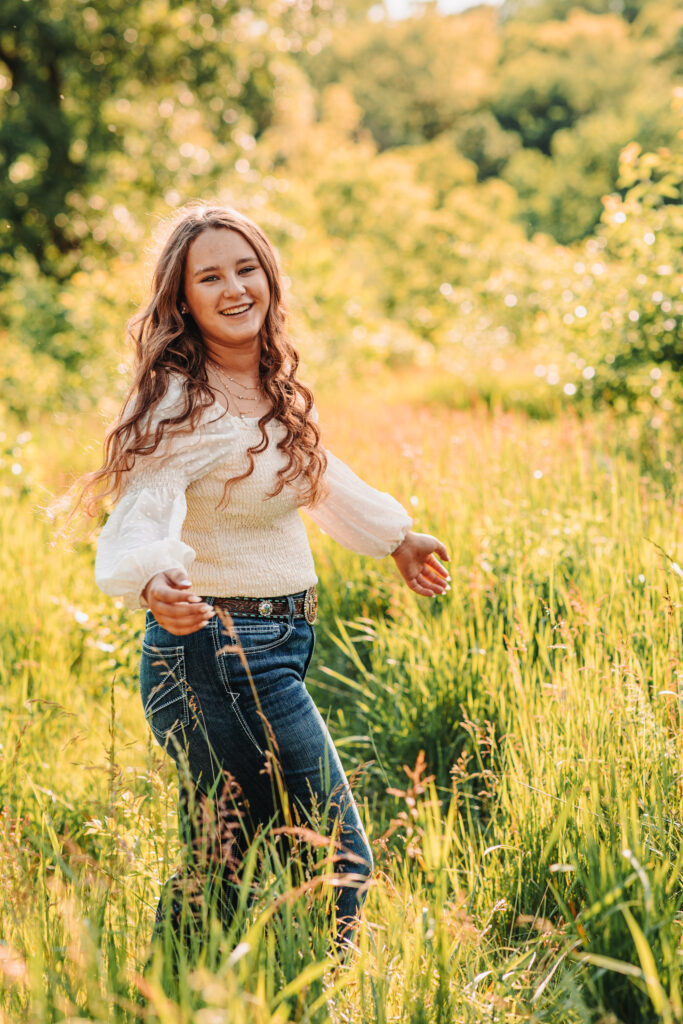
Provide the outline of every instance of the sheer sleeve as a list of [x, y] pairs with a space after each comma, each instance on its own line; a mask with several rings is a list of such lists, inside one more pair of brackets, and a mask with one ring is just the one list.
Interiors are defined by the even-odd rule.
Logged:
[[359, 554], [380, 558], [394, 552], [412, 526], [412, 519], [400, 503], [388, 493], [377, 490], [362, 480], [346, 465], [331, 453], [326, 451], [328, 466], [324, 477], [328, 490], [327, 496], [314, 506], [303, 509], [326, 533], [343, 546]]
[[[95, 565], [95, 577], [98, 585], [106, 594], [122, 596], [127, 608], [145, 607], [140, 595], [147, 582], [157, 573], [174, 569], [189, 570], [195, 558], [195, 550], [180, 539], [187, 510], [185, 492], [190, 483], [207, 473], [226, 456], [226, 448], [235, 438], [235, 429], [232, 417], [223, 416], [206, 424], [202, 420], [192, 434], [166, 435], [154, 455], [138, 456], [125, 484], [125, 489], [99, 535]], [[181, 396], [179, 383], [174, 382], [154, 414], [155, 419], [165, 418]]]

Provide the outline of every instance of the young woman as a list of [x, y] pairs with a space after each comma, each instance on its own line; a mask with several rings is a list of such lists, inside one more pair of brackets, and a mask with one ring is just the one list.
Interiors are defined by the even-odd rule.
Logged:
[[[87, 482], [92, 507], [108, 494], [117, 501], [97, 543], [96, 580], [104, 593], [123, 596], [129, 608], [147, 608], [140, 677], [144, 713], [155, 737], [176, 761], [180, 782], [180, 822], [188, 853], [187, 878], [209, 863], [221, 876], [219, 910], [229, 919], [247, 846], [264, 827], [306, 822], [314, 806], [327, 810], [327, 830], [335, 848], [337, 939], [352, 933], [373, 865], [370, 847], [343, 769], [329, 733], [303, 682], [313, 653], [317, 579], [299, 508], [336, 540], [353, 551], [378, 558], [391, 554], [407, 585], [420, 595], [437, 596], [449, 589], [445, 546], [433, 536], [411, 532], [411, 518], [394, 498], [369, 486], [322, 446], [311, 391], [295, 377], [299, 358], [286, 333], [280, 273], [272, 246], [257, 225], [234, 210], [201, 205], [183, 210], [155, 266], [150, 303], [132, 324], [137, 353], [135, 377], [123, 411], [106, 439], [104, 464]], [[167, 884], [157, 912], [157, 929], [169, 915], [178, 929], [180, 878]]]

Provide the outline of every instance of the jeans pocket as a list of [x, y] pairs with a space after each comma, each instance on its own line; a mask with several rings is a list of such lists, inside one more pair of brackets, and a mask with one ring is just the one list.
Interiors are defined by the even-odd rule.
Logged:
[[170, 736], [174, 735], [189, 724], [189, 706], [187, 688], [185, 677], [185, 652], [183, 646], [155, 646], [143, 641], [140, 677], [140, 687], [145, 717], [155, 737], [161, 746], [165, 746]]
[[293, 633], [294, 626], [291, 622], [274, 620], [255, 621], [233, 616], [233, 624], [237, 639], [231, 635], [224, 636], [225, 653], [232, 653], [231, 649], [238, 650], [238, 640], [243, 652], [247, 655], [270, 650], [287, 641]]

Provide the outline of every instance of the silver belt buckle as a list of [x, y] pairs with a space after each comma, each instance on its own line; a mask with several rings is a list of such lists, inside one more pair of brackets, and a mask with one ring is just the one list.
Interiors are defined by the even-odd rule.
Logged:
[[317, 620], [317, 610], [318, 606], [317, 593], [314, 586], [307, 590], [304, 600], [304, 604], [303, 608], [304, 612], [304, 617], [308, 624], [313, 625]]

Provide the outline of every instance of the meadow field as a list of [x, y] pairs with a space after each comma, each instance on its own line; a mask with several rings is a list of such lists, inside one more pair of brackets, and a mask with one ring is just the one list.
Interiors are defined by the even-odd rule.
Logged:
[[93, 465], [103, 426], [97, 414], [45, 417], [27, 430], [7, 419], [2, 444], [2, 586], [0, 806], [0, 1020], [5, 1024], [96, 1021], [213, 1024], [518, 1022], [671, 1022], [683, 1019], [683, 973], [681, 969], [683, 789], [681, 774], [683, 459], [676, 427], [600, 412], [579, 416], [570, 403], [546, 420], [478, 402], [456, 408], [415, 396], [444, 393], [443, 381], [384, 375], [356, 388], [321, 391], [318, 400], [326, 444], [375, 485], [392, 492], [413, 512], [417, 528], [440, 536], [449, 547], [452, 590], [443, 599], [419, 599], [403, 585], [390, 562], [360, 558], [342, 549], [309, 523], [320, 581], [321, 615], [309, 685], [339, 746], [375, 853], [376, 867], [354, 951], [345, 963], [334, 958], [322, 920], [333, 890], [324, 882], [325, 850], [314, 847], [305, 879], [265, 841], [253, 853], [247, 880], [256, 896], [227, 934], [213, 921], [199, 962], [181, 963], [176, 987], [170, 992], [158, 962], [143, 976], [158, 889], [178, 858], [175, 771], [146, 728], [137, 687], [137, 658], [143, 618], [98, 592], [93, 579], [94, 536], [57, 543], [45, 508], [75, 474]]
[[[446, 15], [437, 2], [415, 3], [398, 19], [378, 0], [88, 0], [8, 0], [0, 6], [0, 344], [4, 361], [0, 379], [0, 1024], [518, 1024], [672, 1024], [683, 1021], [683, 671], [681, 593], [683, 574], [683, 10], [680, 0], [505, 0]], [[79, 475], [100, 465], [102, 437], [121, 406], [133, 364], [124, 326], [145, 299], [156, 246], [183, 205], [199, 199], [234, 207], [258, 223], [278, 249], [290, 333], [302, 357], [300, 376], [314, 387], [326, 445], [373, 485], [394, 494], [414, 516], [416, 530], [437, 535], [450, 549], [451, 592], [439, 599], [420, 599], [403, 584], [391, 560], [360, 559], [308, 524], [319, 576], [320, 614], [308, 687], [329, 724], [357, 799], [376, 862], [361, 925], [346, 961], [329, 948], [334, 865], [319, 813], [291, 838], [300, 856], [287, 859], [271, 834], [250, 846], [238, 909], [228, 932], [219, 926], [206, 888], [201, 938], [190, 937], [172, 978], [170, 958], [147, 959], [157, 899], [180, 860], [176, 771], [146, 726], [137, 686], [143, 618], [97, 590], [92, 572], [98, 526], [59, 539], [54, 503]]]

